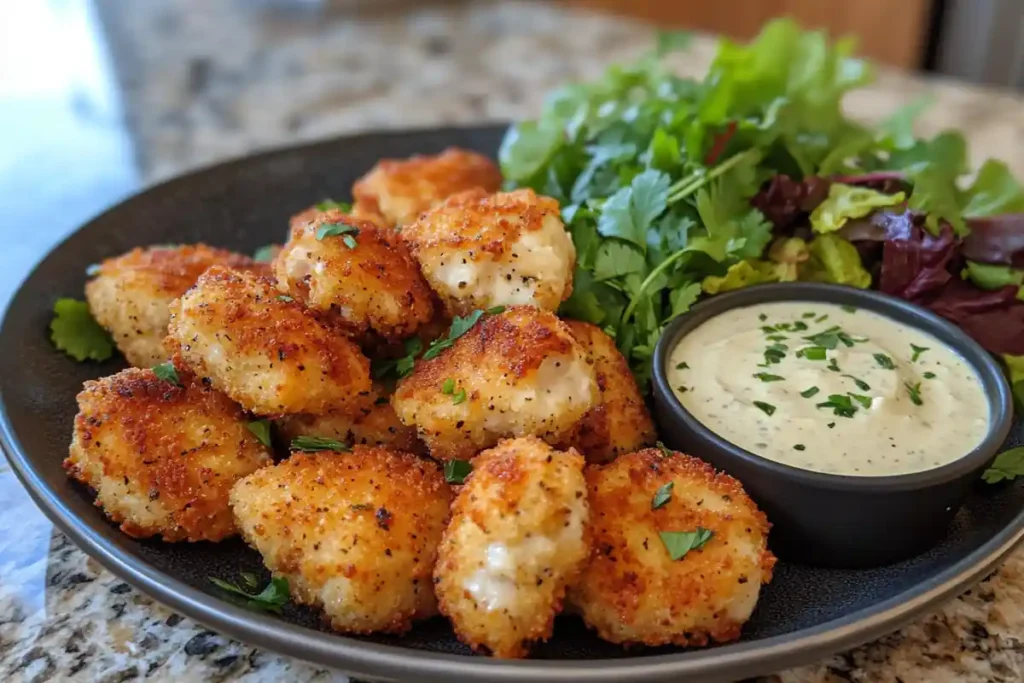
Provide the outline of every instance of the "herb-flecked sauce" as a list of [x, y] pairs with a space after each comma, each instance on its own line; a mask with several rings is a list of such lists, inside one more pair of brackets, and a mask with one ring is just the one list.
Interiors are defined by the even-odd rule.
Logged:
[[668, 377], [676, 397], [694, 417], [723, 438], [757, 455], [792, 466], [819, 472], [860, 476], [884, 476], [931, 470], [968, 454], [986, 435], [990, 420], [988, 402], [977, 374], [958, 354], [933, 336], [870, 311], [831, 304], [807, 302], [779, 302], [730, 310], [704, 323], [681, 339], [670, 355]]

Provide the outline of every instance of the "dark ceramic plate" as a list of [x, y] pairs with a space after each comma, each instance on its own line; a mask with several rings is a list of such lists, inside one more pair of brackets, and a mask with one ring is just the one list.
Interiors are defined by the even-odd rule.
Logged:
[[519, 681], [574, 681], [729, 680], [790, 667], [881, 636], [982, 578], [1024, 537], [1024, 486], [977, 486], [939, 545], [910, 561], [871, 570], [825, 570], [781, 562], [740, 642], [702, 650], [667, 648], [627, 651], [600, 641], [576, 617], [559, 617], [552, 641], [537, 648], [531, 661], [506, 662], [471, 656], [442, 619], [427, 620], [402, 637], [347, 638], [329, 633], [311, 610], [288, 605], [282, 618], [251, 612], [223, 600], [208, 582], [208, 576], [236, 577], [240, 570], [261, 571], [259, 556], [237, 541], [214, 544], [169, 544], [131, 540], [106, 521], [87, 490], [67, 480], [62, 470], [75, 409], [74, 397], [84, 380], [117, 372], [124, 363], [76, 364], [52, 348], [47, 337], [51, 305], [59, 296], [81, 296], [87, 265], [139, 245], [202, 241], [247, 252], [284, 236], [289, 215], [323, 197], [344, 198], [351, 183], [380, 157], [436, 152], [454, 144], [494, 154], [503, 131], [490, 127], [365, 135], [255, 156], [201, 171], [150, 189], [94, 219], [50, 253], [14, 297], [0, 331], [0, 437], [18, 475], [40, 506], [78, 545], [112, 571], [165, 604], [221, 632], [261, 646], [368, 677], [426, 680]]

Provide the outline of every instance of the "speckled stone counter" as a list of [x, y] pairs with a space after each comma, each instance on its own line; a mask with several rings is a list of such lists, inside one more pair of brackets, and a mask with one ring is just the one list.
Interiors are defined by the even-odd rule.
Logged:
[[[176, 0], [169, 2], [102, 1], [99, 5], [122, 83], [123, 99], [144, 177], [152, 182], [197, 166], [260, 149], [366, 129], [505, 120], [535, 114], [547, 89], [566, 81], [593, 77], [609, 62], [633, 57], [650, 46], [651, 28], [618, 19], [563, 11], [541, 3], [505, 2], [453, 3], [404, 11], [322, 10], [317, 2]], [[3, 466], [0, 481], [0, 680], [164, 681], [344, 681], [344, 675], [232, 641], [158, 605], [88, 559], [45, 520]], [[765, 679], [784, 682], [1024, 681], [1024, 551], [1018, 550], [1002, 568], [974, 589], [900, 632], [858, 649]], [[1024, 101], [1014, 96], [884, 71], [877, 85], [850, 98], [849, 111], [864, 120], [878, 120], [901, 104], [929, 94], [936, 103], [920, 122], [921, 134], [956, 127], [968, 133], [975, 161], [991, 156], [1002, 158], [1024, 177]], [[681, 72], [699, 75], [711, 59], [714, 42], [703, 38], [675, 61]]]

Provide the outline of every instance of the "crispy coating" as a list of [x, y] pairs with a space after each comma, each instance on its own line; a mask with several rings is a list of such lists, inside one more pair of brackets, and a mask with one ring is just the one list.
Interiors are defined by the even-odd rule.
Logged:
[[453, 194], [475, 188], [480, 188], [487, 192], [495, 192], [500, 188], [502, 180], [500, 172], [492, 160], [475, 152], [452, 147], [436, 155], [423, 156], [418, 155], [405, 159], [383, 159], [353, 185], [352, 192], [355, 199], [354, 213], [367, 217], [378, 216], [388, 227], [401, 227], [415, 221], [419, 215]]
[[357, 403], [360, 393], [370, 390], [369, 362], [357, 346], [311, 314], [296, 301], [283, 300], [269, 282], [247, 273], [214, 267], [201, 276], [194, 287], [172, 305], [167, 345], [197, 374], [211, 379], [213, 385], [256, 414], [270, 416], [298, 413], [319, 413]]
[[241, 409], [227, 397], [186, 373], [180, 371], [181, 387], [157, 378], [151, 369], [129, 368], [109, 377], [85, 383], [77, 398], [79, 411], [75, 418], [73, 437], [64, 466], [70, 476], [96, 491], [96, 503], [126, 534], [138, 538], [162, 536], [165, 541], [218, 541], [237, 533], [228, 502], [229, 489], [237, 480], [271, 463], [269, 452], [247, 428], [247, 421]]
[[459, 639], [476, 649], [504, 658], [525, 657], [531, 643], [549, 638], [555, 616], [560, 612], [566, 589], [579, 575], [589, 550], [586, 534], [588, 511], [582, 458], [576, 451], [558, 452], [534, 436], [502, 441], [498, 446], [479, 455], [452, 508], [452, 518], [443, 536], [434, 575], [440, 611], [451, 620]]
[[323, 452], [293, 455], [288, 459], [238, 482], [231, 493], [231, 503], [240, 531], [248, 543], [260, 552], [267, 567], [288, 580], [293, 600], [322, 608], [334, 629], [348, 633], [403, 632], [411, 626], [411, 621], [436, 614], [436, 601], [430, 579], [439, 542], [448, 516], [451, 492], [437, 464], [410, 454], [380, 448], [356, 446], [351, 453]]
[[[414, 425], [435, 459], [468, 459], [506, 437], [536, 435], [553, 444], [563, 440], [576, 422], [591, 408], [598, 395], [593, 369], [586, 361], [586, 355], [563, 322], [550, 312], [519, 305], [496, 315], [486, 315], [437, 358], [417, 361], [413, 372], [399, 383], [391, 402], [403, 424]], [[444, 393], [445, 382], [451, 380], [451, 393]]]
[[401, 424], [382, 386], [374, 385], [373, 389], [365, 394], [365, 399], [358, 405], [327, 412], [321, 415], [302, 414], [285, 417], [277, 422], [283, 437], [289, 442], [297, 436], [318, 436], [338, 440], [350, 445], [357, 444], [373, 446], [381, 446], [425, 456], [426, 449], [423, 443], [418, 439], [415, 428]]
[[[353, 336], [361, 336], [369, 329], [385, 339], [399, 339], [410, 335], [434, 317], [434, 296], [403, 241], [393, 230], [379, 227], [372, 222], [355, 219], [337, 210], [319, 213], [313, 220], [293, 230], [291, 237], [275, 261], [275, 271], [279, 290], [300, 300], [313, 310], [335, 316]], [[323, 225], [341, 225], [355, 232], [317, 238]]]
[[593, 324], [577, 321], [565, 321], [575, 338], [586, 351], [588, 360], [594, 369], [599, 393], [597, 404], [579, 420], [567, 440], [559, 445], [563, 448], [574, 447], [585, 455], [588, 462], [607, 462], [622, 454], [632, 452], [653, 444], [657, 437], [653, 422], [627, 363], [615, 344], [614, 340]]
[[170, 303], [185, 292], [208, 267], [217, 264], [240, 268], [254, 265], [249, 257], [202, 244], [175, 246], [157, 246], [136, 249], [101, 263], [95, 277], [86, 284], [85, 294], [91, 310], [99, 324], [109, 331], [121, 352], [133, 366], [150, 367], [166, 360], [168, 355], [162, 344], [167, 332]]
[[527, 304], [553, 311], [571, 294], [576, 255], [573, 243], [561, 220], [558, 203], [553, 199], [537, 195], [529, 188], [489, 195], [482, 190], [472, 190], [450, 197], [402, 230], [428, 282], [451, 314], [465, 314], [477, 308]]
[[[700, 646], [737, 639], [757, 601], [761, 585], [770, 581], [775, 558], [767, 548], [768, 521], [736, 480], [696, 458], [677, 453], [667, 456], [657, 448], [625, 455], [606, 465], [587, 465], [586, 472], [591, 518], [592, 550], [590, 559], [569, 598], [602, 639], [621, 644]], [[673, 562], [658, 532], [691, 532], [700, 527], [714, 532], [708, 543]], [[671, 481], [671, 500], [652, 511], [652, 500], [659, 488]]]

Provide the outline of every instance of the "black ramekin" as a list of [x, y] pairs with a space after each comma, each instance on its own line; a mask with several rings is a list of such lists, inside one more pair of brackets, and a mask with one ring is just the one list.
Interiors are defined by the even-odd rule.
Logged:
[[[956, 326], [911, 303], [876, 292], [816, 283], [791, 283], [756, 286], [712, 297], [668, 325], [656, 347], [653, 362], [654, 401], [661, 436], [668, 446], [701, 458], [737, 478], [774, 525], [769, 540], [771, 549], [783, 559], [821, 566], [864, 567], [891, 563], [919, 554], [940, 539], [969, 491], [1007, 438], [1013, 417], [1010, 388], [998, 362]], [[991, 420], [988, 434], [975, 449], [947, 465], [918, 473], [879, 477], [864, 477], [818, 473], [774, 462], [734, 445], [698, 422], [674, 396], [666, 376], [669, 354], [681, 338], [706, 321], [730, 309], [780, 301], [803, 301], [849, 305], [875, 312], [935, 336], [957, 352], [977, 372], [989, 402]]]

